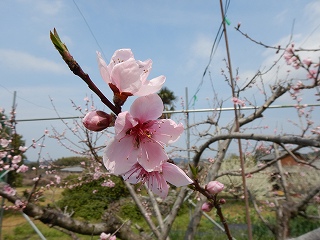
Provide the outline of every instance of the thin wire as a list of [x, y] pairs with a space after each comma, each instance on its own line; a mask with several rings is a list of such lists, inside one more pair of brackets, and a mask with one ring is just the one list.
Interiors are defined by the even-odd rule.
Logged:
[[318, 25], [316, 25], [318, 26], [314, 28], [314, 29], [305, 39], [300, 45], [301, 48], [303, 44], [304, 45], [307, 41], [314, 33], [320, 26], [320, 24]]
[[[19, 96], [16, 97], [22, 100], [38, 107], [50, 110], [54, 111], [52, 110], [54, 109], [43, 106], [37, 104], [31, 101]], [[14, 93], [4, 86], [0, 84], [0, 87], [4, 88], [6, 91], [13, 95], [14, 95]]]
[[101, 46], [100, 45], [91, 28], [88, 22], [82, 12], [79, 7], [76, 3], [75, 0], [73, 0], [73, 4], [74, 3], [76, 7], [83, 19], [89, 30], [97, 45], [104, 58], [106, 58]]
[[[208, 69], [217, 50], [223, 35], [222, 26], [223, 28], [223, 22], [221, 22], [217, 33], [214, 40], [211, 50], [210, 54], [209, 61], [204, 71], [200, 82], [195, 93], [193, 95], [188, 104], [189, 107], [191, 103], [195, 99], [203, 84], [205, 75], [207, 74]], [[226, 1], [225, 8], [225, 18], [230, 4], [230, 0], [228, 1]]]

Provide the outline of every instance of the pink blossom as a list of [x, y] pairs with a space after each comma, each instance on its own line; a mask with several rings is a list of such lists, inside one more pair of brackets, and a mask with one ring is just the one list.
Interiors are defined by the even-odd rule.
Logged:
[[212, 194], [216, 194], [220, 192], [224, 189], [224, 185], [221, 183], [217, 181], [211, 181], [205, 186], [207, 187], [205, 187], [208, 192]]
[[9, 195], [14, 196], [16, 194], [16, 190], [14, 189], [9, 185], [5, 185], [3, 190], [4, 190], [5, 193]]
[[108, 179], [108, 181], [104, 181], [101, 185], [101, 186], [110, 187], [111, 188], [115, 186], [115, 184], [112, 180]]
[[309, 69], [308, 71], [307, 78], [311, 79], [315, 79], [317, 75], [317, 72], [319, 72], [315, 69]]
[[164, 199], [167, 196], [169, 187], [168, 182], [178, 187], [188, 185], [194, 182], [187, 176], [185, 172], [175, 165], [167, 162], [165, 162], [157, 169], [159, 170], [149, 172], [144, 169], [141, 165], [137, 163], [127, 172], [123, 176], [124, 180], [129, 182], [133, 184], [142, 183], [146, 183], [150, 190]]
[[163, 105], [161, 98], [156, 94], [152, 94], [146, 96], [140, 97], [135, 100], [132, 105], [129, 112], [123, 112], [119, 114], [115, 122], [115, 137], [107, 147], [104, 156], [104, 164], [110, 172], [117, 175], [121, 175], [130, 170], [131, 168], [137, 161], [146, 171], [151, 172], [161, 165], [162, 162], [169, 159], [164, 149], [165, 145], [170, 144], [179, 138], [183, 131], [183, 124], [177, 124], [171, 119], [157, 119], [162, 115]]
[[156, 93], [162, 86], [165, 81], [165, 76], [160, 76], [149, 81], [146, 80], [150, 72], [152, 66], [152, 62], [150, 59], [143, 62], [135, 59], [131, 49], [120, 49], [115, 52], [110, 61], [108, 66], [101, 56], [101, 53], [97, 52], [98, 62], [100, 73], [103, 79], [110, 87], [116, 95], [120, 98], [124, 98], [124, 100], [129, 96], [133, 95], [140, 96], [144, 96], [149, 94]]
[[56, 180], [57, 185], [58, 183], [59, 185], [61, 181], [61, 177], [57, 175], [54, 176]]
[[101, 240], [108, 240], [110, 236], [110, 234], [107, 234], [103, 232], [102, 234], [101, 232], [100, 239]]
[[9, 142], [9, 140], [5, 139], [0, 139], [0, 145], [4, 148], [6, 148], [8, 146]]
[[245, 102], [244, 101], [239, 99], [235, 97], [233, 97], [232, 100], [234, 103], [235, 104], [237, 104], [243, 107], [245, 106]]
[[20, 145], [19, 149], [21, 152], [25, 152], [27, 149], [27, 147], [21, 146]]
[[201, 206], [202, 211], [206, 212], [210, 212], [213, 208], [213, 204], [209, 202], [205, 202], [204, 204], [203, 202], [202, 208]]
[[308, 68], [312, 63], [312, 62], [311, 58], [307, 58], [303, 60], [303, 63], [307, 65]]
[[23, 164], [17, 169], [17, 171], [15, 172], [20, 173], [18, 172], [24, 173], [28, 171], [29, 167]]
[[21, 162], [22, 158], [20, 155], [17, 155], [13, 157], [12, 162], [13, 164], [17, 164], [17, 163]]
[[19, 199], [18, 198], [15, 202], [15, 206], [19, 208], [25, 208], [25, 203], [24, 203]]
[[94, 131], [101, 131], [110, 126], [112, 126], [114, 121], [113, 116], [102, 111], [91, 111], [86, 114], [82, 121], [84, 126], [89, 130]]

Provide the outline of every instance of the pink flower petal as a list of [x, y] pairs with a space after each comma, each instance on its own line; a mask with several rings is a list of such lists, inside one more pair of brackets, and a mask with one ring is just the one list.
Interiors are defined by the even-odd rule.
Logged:
[[132, 49], [118, 49], [120, 50], [116, 50], [111, 58], [110, 62], [108, 66], [109, 73], [112, 69], [116, 64], [129, 60], [130, 59], [134, 59], [134, 56], [131, 50]]
[[135, 118], [139, 119], [139, 122], [142, 123], [146, 122], [150, 120], [154, 120], [158, 119], [161, 115], [163, 110], [163, 103], [160, 97], [156, 94], [151, 94], [146, 96], [140, 97], [135, 100], [131, 106], [130, 111], [131, 115]]
[[138, 122], [134, 120], [132, 116], [129, 112], [125, 111], [126, 112], [121, 112], [116, 119], [115, 124], [115, 130], [116, 138], [119, 139], [123, 138], [127, 133], [128, 130], [138, 124]]
[[143, 85], [146, 80], [147, 80], [147, 76], [148, 77], [152, 67], [152, 60], [150, 59], [147, 60], [142, 62], [143, 61], [137, 60], [137, 65], [138, 63], [140, 70], [141, 68], [141, 79]]
[[103, 161], [106, 168], [112, 173], [116, 175], [120, 175], [130, 170], [130, 169], [137, 161], [137, 157], [139, 152], [138, 149], [133, 148], [132, 142], [132, 138], [124, 138], [120, 141], [115, 139], [107, 146], [103, 157]]
[[110, 75], [108, 69], [107, 65], [105, 61], [103, 59], [100, 52], [97, 52], [97, 57], [98, 65], [102, 79], [108, 84], [111, 83]]
[[166, 162], [162, 164], [162, 173], [165, 180], [178, 187], [188, 185], [194, 182], [190, 179], [184, 171], [177, 166], [173, 164]]
[[155, 173], [150, 173], [151, 177], [150, 175], [148, 182], [147, 183], [148, 188], [154, 193], [158, 195], [163, 199], [168, 195], [169, 186], [163, 176], [158, 172], [153, 172]]
[[162, 75], [160, 76], [155, 78], [149, 81], [148, 80], [144, 81], [145, 82], [141, 85], [140, 90], [133, 94], [136, 96], [143, 96], [154, 93], [159, 91], [163, 85], [166, 79], [166, 77]]
[[180, 123], [181, 124], [176, 124], [173, 120], [169, 119], [158, 120], [158, 124], [155, 124], [149, 128], [154, 130], [153, 139], [166, 145], [174, 142], [178, 140], [181, 134], [183, 133], [184, 129], [183, 125]]
[[162, 162], [168, 160], [168, 157], [166, 153], [162, 147], [157, 143], [152, 140], [148, 141], [144, 141], [140, 143], [141, 153], [141, 155], [139, 155], [138, 161], [143, 168], [147, 171], [150, 172], [156, 170], [154, 169], [158, 169]]
[[125, 92], [129, 92], [133, 94], [139, 90], [142, 84], [140, 80], [140, 70], [138, 65], [135, 60], [129, 60], [122, 63], [116, 64], [112, 70], [110, 76], [111, 74], [111, 83], [113, 83], [119, 89], [120, 93]]

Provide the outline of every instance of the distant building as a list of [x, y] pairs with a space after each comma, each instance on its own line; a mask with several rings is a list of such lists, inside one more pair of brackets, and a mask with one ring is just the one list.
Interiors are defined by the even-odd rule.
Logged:
[[[291, 166], [296, 166], [302, 164], [298, 162], [289, 154], [284, 152], [280, 152], [279, 155], [282, 156], [280, 159], [282, 166], [286, 166], [290, 167]], [[271, 153], [269, 154], [264, 156], [258, 159], [258, 162], [261, 163], [267, 163], [277, 158], [275, 153]], [[305, 162], [306, 160], [304, 156], [302, 154], [298, 153], [293, 153], [298, 160], [301, 161]]]
[[75, 173], [79, 173], [83, 172], [84, 168], [83, 168], [79, 166], [75, 166], [71, 167], [67, 167], [59, 170], [62, 172]]

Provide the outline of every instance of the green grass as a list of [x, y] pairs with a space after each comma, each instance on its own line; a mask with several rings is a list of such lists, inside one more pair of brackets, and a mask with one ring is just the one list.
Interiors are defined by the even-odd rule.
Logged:
[[[40, 239], [34, 230], [22, 215], [16, 212], [6, 211], [5, 217], [3, 222], [2, 237], [3, 240], [22, 240], [27, 239], [32, 240], [36, 240]], [[230, 228], [232, 236], [239, 240], [249, 239], [246, 234], [247, 230], [245, 223], [245, 211], [244, 202], [240, 200], [227, 199], [227, 203], [221, 207]], [[191, 214], [195, 211], [186, 204], [182, 206], [170, 232], [170, 240], [176, 240], [183, 239], [187, 227], [189, 223]], [[200, 223], [195, 240], [203, 240], [207, 239], [220, 240], [226, 240], [226, 235], [210, 221], [203, 216]], [[132, 221], [132, 226], [137, 224], [148, 233], [148, 226], [137, 210], [135, 205], [128, 201], [117, 214], [123, 219]], [[263, 223], [262, 223], [252, 208], [250, 213], [253, 232], [253, 239], [258, 240], [271, 240], [275, 238]], [[304, 233], [312, 230], [320, 226], [320, 221], [312, 221], [297, 217], [291, 221], [291, 236], [298, 236]], [[70, 236], [56, 229], [50, 227], [38, 221], [33, 221], [46, 238], [52, 240], [73, 240]], [[273, 224], [275, 221], [275, 212], [266, 210], [260, 213]], [[222, 226], [219, 218], [214, 210], [209, 213], [210, 217]], [[97, 239], [97, 236], [93, 237], [92, 236], [76, 235], [82, 240]], [[316, 214], [317, 208], [311, 206], [307, 210], [309, 214]], [[59, 199], [60, 192], [55, 192], [55, 199]], [[52, 198], [53, 196], [46, 194], [46, 198]], [[155, 218], [152, 214], [151, 218]], [[133, 230], [137, 232], [134, 228]]]

